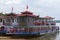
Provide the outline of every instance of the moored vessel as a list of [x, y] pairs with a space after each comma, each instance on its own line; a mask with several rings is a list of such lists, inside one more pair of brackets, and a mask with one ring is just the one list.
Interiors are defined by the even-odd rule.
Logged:
[[[17, 34], [20, 34], [20, 35], [43, 35], [44, 34], [55, 32], [59, 30], [59, 27], [58, 26], [56, 26], [56, 22], [54, 21], [54, 18], [51, 17], [49, 16], [46, 16], [46, 17], [41, 17], [33, 14], [33, 12], [28, 11], [28, 7], [27, 7], [27, 10], [23, 12], [21, 12], [21, 14], [16, 14], [12, 12], [10, 14], [7, 14], [5, 16], [1, 16], [1, 18], [0, 18], [0, 24], [3, 25], [4, 28], [1, 28], [0, 33], [4, 32], [7, 35], [7, 34], [14, 34], [17, 35]], [[1, 27], [2, 27], [2, 26]], [[3, 31], [2, 31], [3, 30]], [[2, 32], [1, 31], [2, 31]]]

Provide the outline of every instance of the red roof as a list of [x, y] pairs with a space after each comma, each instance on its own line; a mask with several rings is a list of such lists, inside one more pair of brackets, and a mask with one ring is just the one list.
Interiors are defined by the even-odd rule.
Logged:
[[21, 13], [19, 16], [29, 16], [38, 17], [35, 15], [32, 14], [34, 13], [28, 11], [22, 12]]
[[14, 13], [9, 13], [11, 14], [6, 14], [6, 16], [18, 16]]
[[48, 16], [44, 17], [48, 19], [54, 19], [52, 17]]

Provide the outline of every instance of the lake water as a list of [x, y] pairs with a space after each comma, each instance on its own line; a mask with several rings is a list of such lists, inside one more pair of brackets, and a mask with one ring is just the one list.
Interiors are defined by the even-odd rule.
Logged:
[[60, 40], [60, 33], [53, 33], [55, 34], [47, 35], [46, 35], [34, 38], [28, 40]]

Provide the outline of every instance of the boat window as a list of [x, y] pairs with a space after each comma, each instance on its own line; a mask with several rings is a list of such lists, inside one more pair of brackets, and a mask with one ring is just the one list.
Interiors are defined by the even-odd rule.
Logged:
[[49, 20], [48, 18], [47, 22], [51, 21]]
[[14, 22], [17, 22], [17, 19], [14, 19]]
[[24, 28], [20, 28], [20, 32], [24, 32]]
[[0, 19], [0, 22], [2, 22], [2, 19]]
[[6, 19], [6, 22], [11, 22], [10, 19]]
[[29, 28], [25, 28], [24, 32], [25, 30], [25, 32], [29, 32]]
[[29, 23], [29, 18], [28, 21]]
[[46, 22], [46, 19], [44, 19], [44, 22]]
[[12, 19], [13, 24], [14, 22], [18, 22], [17, 21], [16, 19]]
[[41, 19], [41, 23], [43, 20], [44, 19]]
[[38, 31], [37, 28], [33, 28], [35, 29], [32, 31], [37, 32]]
[[12, 19], [13, 24], [14, 23], [14, 19]]
[[53, 22], [53, 19], [50, 19], [49, 22]]
[[21, 22], [24, 21], [25, 21], [23, 16], [20, 20]]
[[29, 32], [33, 32], [33, 28], [29, 28]]

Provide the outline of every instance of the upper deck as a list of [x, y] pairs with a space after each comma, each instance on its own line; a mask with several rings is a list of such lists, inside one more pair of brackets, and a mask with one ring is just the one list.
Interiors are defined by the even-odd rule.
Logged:
[[2, 16], [0, 17], [0, 21], [3, 25], [10, 26], [39, 26], [44, 25], [42, 26], [47, 25], [55, 25], [56, 24], [54, 20], [52, 19], [55, 19], [49, 16], [43, 17], [41, 17], [37, 15], [33, 14], [33, 12], [28, 11], [28, 7], [27, 5], [26, 11], [22, 12], [18, 14], [12, 12], [9, 14], [4, 15], [6, 16]]

